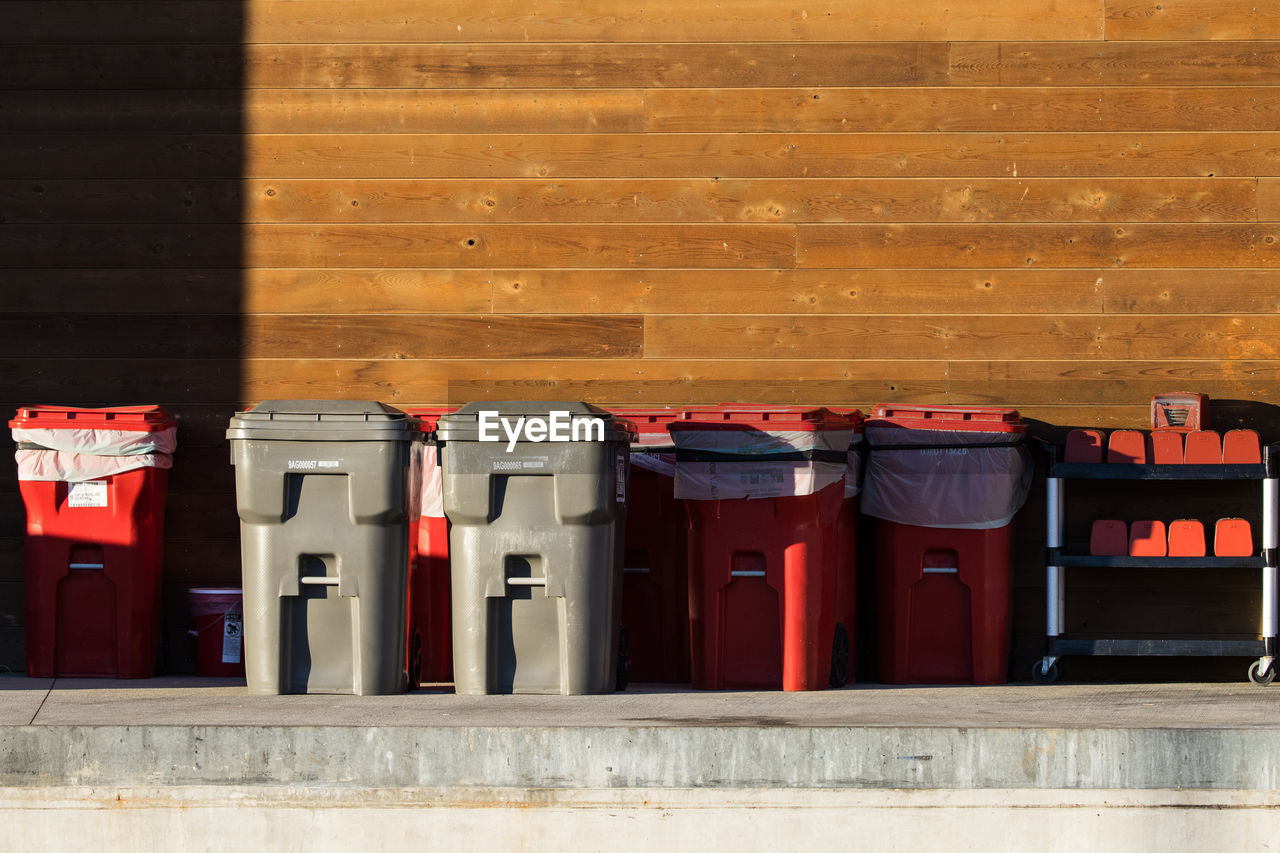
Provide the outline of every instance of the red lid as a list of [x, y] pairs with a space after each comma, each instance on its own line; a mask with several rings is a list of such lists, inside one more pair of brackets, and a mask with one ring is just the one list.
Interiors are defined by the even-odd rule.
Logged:
[[10, 428], [27, 429], [92, 429], [149, 432], [158, 432], [175, 426], [176, 422], [167, 411], [156, 405], [103, 408], [84, 408], [57, 406], [32, 406], [19, 408], [14, 419], [9, 422]]
[[609, 407], [609, 411], [617, 417], [631, 421], [639, 434], [667, 434], [667, 425], [680, 418], [682, 412], [678, 409], [666, 407], [631, 408], [621, 407]]
[[872, 417], [868, 422], [868, 426], [893, 426], [912, 429], [987, 432], [1025, 432], [1027, 428], [1016, 409], [952, 406], [915, 406], [879, 405], [874, 408]]
[[850, 418], [825, 408], [770, 406], [720, 406], [684, 409], [678, 419], [669, 425], [669, 430], [769, 430], [812, 431], [849, 430], [853, 425]]
[[423, 432], [432, 432], [436, 430], [439, 418], [455, 411], [457, 407], [441, 406], [428, 407], [406, 408], [405, 413], [419, 421], [419, 429]]

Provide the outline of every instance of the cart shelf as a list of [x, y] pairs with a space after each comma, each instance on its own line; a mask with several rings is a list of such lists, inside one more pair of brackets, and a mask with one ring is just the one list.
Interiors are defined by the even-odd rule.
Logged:
[[[1032, 679], [1040, 684], [1056, 681], [1060, 674], [1059, 659], [1064, 656], [1246, 656], [1258, 658], [1248, 668], [1248, 678], [1256, 684], [1269, 684], [1276, 675], [1277, 615], [1277, 553], [1280, 488], [1279, 444], [1265, 447], [1265, 464], [1181, 465], [1151, 465], [1124, 463], [1065, 463], [1058, 461], [1060, 449], [1048, 444], [1050, 456], [1047, 510], [1046, 604], [1047, 608], [1047, 654], [1033, 666]], [[1082, 555], [1065, 548], [1066, 480], [1195, 482], [1222, 481], [1259, 482], [1262, 487], [1261, 555], [1244, 557], [1143, 557]], [[1103, 639], [1064, 636], [1067, 569], [1080, 567], [1188, 569], [1260, 569], [1262, 590], [1262, 633], [1259, 639], [1171, 639], [1134, 637]]]

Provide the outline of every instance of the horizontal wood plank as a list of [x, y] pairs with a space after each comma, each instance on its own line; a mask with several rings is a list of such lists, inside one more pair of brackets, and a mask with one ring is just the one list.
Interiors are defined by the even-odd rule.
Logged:
[[132, 133], [0, 135], [0, 178], [45, 181], [64, 179], [202, 180], [211, 178], [280, 180], [302, 178], [616, 178], [1063, 177], [1247, 177], [1280, 175], [1280, 134], [1274, 132], [1102, 133], [949, 133], [577, 134], [351, 134], [200, 134]]
[[[1127, 353], [1083, 361], [1051, 360], [1034, 350], [1001, 360], [954, 360], [948, 363], [949, 391], [989, 402], [1003, 400], [1018, 407], [1099, 405], [1112, 407], [1148, 402], [1152, 396], [1180, 388], [1193, 388], [1218, 401], [1236, 400], [1249, 403], [1255, 420], [1277, 420], [1276, 416], [1263, 417], [1263, 407], [1271, 396], [1268, 389], [1280, 381], [1280, 362], [1264, 357], [1234, 359], [1225, 370], [1221, 362], [1188, 348], [1182, 356], [1176, 353], [1160, 358], [1128, 357]], [[1180, 321], [1174, 328], [1156, 333], [1163, 335], [1188, 334], [1186, 321]], [[1216, 406], [1213, 412], [1215, 428], [1226, 428], [1220, 420]], [[1115, 324], [1108, 327], [1113, 338], [1123, 334]], [[1147, 347], [1145, 342], [1133, 346], [1135, 350]], [[1099, 346], [1115, 349], [1103, 341]], [[1149, 424], [1149, 405], [1145, 421]]]
[[1280, 131], [1280, 87], [1257, 86], [1211, 87], [1032, 87], [793, 89], [697, 89], [357, 90], [285, 89], [224, 90], [157, 92], [14, 92], [5, 97], [10, 128], [22, 133], [178, 131], [200, 133], [420, 133], [446, 129], [455, 133], [664, 133], [1101, 132]]
[[948, 85], [948, 45], [936, 42], [809, 43], [623, 44], [592, 42], [581, 44], [343, 44], [197, 45], [75, 44], [12, 45], [0, 57], [0, 90], [273, 88], [494, 89], [517, 85], [522, 88], [736, 87], [809, 85], [872, 86]]
[[1102, 272], [1093, 271], [1003, 270], [999, 271], [931, 270], [681, 270], [624, 271], [616, 270], [496, 270], [492, 279], [495, 310], [506, 313], [693, 314], [739, 314], [745, 305], [761, 313], [800, 314], [985, 314], [1095, 313], [1102, 309]]
[[[423, 177], [544, 178], [595, 177], [1004, 177], [1205, 177], [1280, 175], [1280, 134], [1272, 132], [1108, 133], [787, 133], [539, 135], [509, 134], [283, 135], [255, 135], [244, 138], [245, 173], [250, 177], [275, 179], [322, 177], [378, 178]], [[105, 171], [129, 168], [128, 139], [121, 144], [106, 140], [115, 157], [103, 163], [95, 152], [69, 149], [67, 141], [40, 139], [41, 146], [60, 146], [52, 166], [62, 169], [76, 168], [81, 156]], [[27, 150], [10, 150], [0, 136], [0, 153], [27, 164], [31, 156]], [[0, 168], [25, 168], [28, 175], [38, 164], [10, 167], [0, 158]]]
[[295, 133], [359, 132], [364, 133], [426, 132], [447, 128], [450, 132], [469, 133], [523, 130], [543, 133], [632, 132], [644, 130], [644, 90], [568, 89], [490, 90], [367, 90], [265, 89], [242, 92], [237, 89], [184, 90], [11, 92], [5, 95], [6, 121], [11, 131], [26, 133], [82, 132]]
[[797, 225], [798, 266], [813, 268], [955, 267], [962, 268], [1025, 267], [1112, 267], [1273, 268], [1280, 264], [1280, 231], [1268, 225], [1138, 224], [1108, 225], [967, 225], [801, 225]]
[[249, 267], [417, 267], [427, 269], [474, 269], [498, 266], [559, 267], [694, 267], [765, 268], [794, 266], [794, 226], [786, 225], [569, 225], [252, 225], [244, 227], [213, 225], [94, 225], [12, 225], [0, 230], [0, 265], [15, 267], [116, 267], [166, 269]]
[[981, 42], [952, 44], [950, 84], [956, 86], [1185, 86], [1275, 85], [1280, 82], [1280, 45], [1272, 41], [1224, 42], [1106, 42], [1023, 43]]
[[119, 314], [125, 304], [131, 315], [150, 314], [174, 315], [288, 313], [426, 313], [446, 309], [451, 313], [492, 312], [492, 270], [353, 269], [122, 269], [29, 269], [14, 273], [7, 285], [0, 285], [7, 311], [15, 313]]
[[688, 89], [651, 90], [644, 96], [645, 130], [654, 133], [759, 132], [1053, 132], [1247, 131], [1280, 130], [1280, 88], [1249, 86], [1215, 88], [1171, 87], [985, 87], [957, 88], [710, 90]]
[[1256, 180], [1220, 178], [1114, 179], [753, 179], [584, 179], [374, 180], [366, 179], [250, 181], [242, 188], [239, 181], [87, 180], [0, 181], [0, 216], [7, 223], [66, 222], [154, 222], [175, 223], [488, 222], [521, 223], [586, 222], [831, 222], [1256, 221], [1259, 217], [1255, 199]]
[[555, 41], [666, 42], [882, 40], [938, 40], [1016, 37], [1031, 39], [1097, 39], [1102, 38], [1103, 0], [1057, 0], [1028, 15], [982, 0], [919, 0], [907, 8], [890, 0], [836, 0], [812, 11], [774, 2], [738, 3], [730, 13], [708, 14], [709, 10], [672, 0], [625, 6], [606, 0], [559, 0], [533, 8], [517, 0], [502, 0], [478, 7], [463, 0], [433, 3], [426, 7], [408, 0], [378, 0], [340, 6], [318, 0], [259, 0], [250, 6], [246, 37], [249, 42], [442, 41], [474, 42]]
[[1248, 270], [1216, 269], [1209, 271], [1190, 269], [1166, 270], [1110, 270], [1099, 273], [1104, 313], [1265, 314], [1280, 313], [1280, 270]]
[[605, 267], [766, 268], [794, 266], [794, 226], [745, 224], [632, 226], [612, 224], [572, 225], [367, 225], [359, 224], [320, 226], [280, 224], [247, 226], [244, 231], [246, 261], [253, 267], [370, 267], [379, 266], [464, 269], [497, 266], [591, 268]]
[[662, 270], [640, 271], [596, 270], [492, 270], [494, 310], [505, 313], [704, 314], [739, 313], [744, 303], [763, 313], [798, 314], [1098, 314], [1280, 314], [1280, 270], [1216, 270], [1209, 276], [1203, 270], [1155, 269], [1028, 269], [982, 270], [948, 269], [877, 270], [824, 269], [820, 270]]
[[[246, 221], [251, 222], [692, 222], [851, 222], [1222, 221], [1257, 221], [1254, 179], [979, 179], [957, 180], [899, 179], [816, 179], [572, 180], [371, 181], [367, 179], [323, 181], [251, 181], [246, 187]], [[46, 181], [43, 193], [34, 194], [22, 183], [0, 184], [0, 208], [17, 207], [13, 221], [29, 221], [35, 204], [40, 214], [54, 206], [44, 202], [52, 186]], [[93, 198], [111, 198], [117, 185], [90, 183], [83, 192]], [[143, 194], [142, 205], [151, 199], [147, 192], [125, 184], [120, 195]], [[177, 185], [166, 195], [170, 198], [190, 192]], [[51, 219], [67, 220], [69, 205]], [[64, 192], [74, 197], [78, 183]]]
[[[389, 359], [494, 357], [503, 358], [637, 356], [641, 355], [641, 319], [628, 317], [545, 317], [497, 315], [283, 315], [182, 317], [89, 315], [0, 316], [0, 358], [173, 359], [211, 359], [258, 358], [307, 359], [330, 357]], [[122, 326], [130, 329], [127, 335], [118, 334]]]
[[1147, 39], [1164, 40], [1248, 40], [1280, 38], [1280, 9], [1271, 4], [1259, 3], [1252, 0], [1106, 0], [1105, 39], [1112, 40]]
[[41, 0], [9, 0], [4, 17], [14, 42], [207, 43], [298, 43], [319, 44], [409, 42], [491, 43], [524, 41], [653, 43], [657, 42], [923, 40], [983, 39], [1102, 39], [1103, 0], [1054, 0], [1030, 14], [981, 0], [920, 0], [907, 9], [892, 0], [835, 0], [811, 11], [776, 2], [737, 3], [731, 13], [712, 14], [702, 8], [673, 0], [627, 5], [605, 0], [556, 0], [533, 7], [518, 0], [502, 0], [479, 7], [464, 0], [444, 0], [427, 4], [406, 0], [363, 0], [344, 4], [323, 0], [259, 0], [241, 5], [215, 0], [140, 0], [126, 4], [88, 0], [58, 3], [57, 15]]
[[92, 222], [121, 223], [125, 222], [208, 223], [238, 224], [242, 218], [242, 195], [240, 182], [232, 180], [213, 181], [205, 180], [46, 180], [0, 180], [0, 215], [5, 223]]
[[1108, 317], [1028, 315], [1023, 317], [977, 316], [927, 318], [848, 316], [789, 317], [782, 315], [646, 316], [644, 354], [654, 358], [849, 358], [894, 358], [1010, 360], [1033, 355], [1038, 359], [1263, 359], [1280, 350], [1280, 317]]
[[1256, 198], [1258, 220], [1265, 222], [1272, 222], [1280, 220], [1280, 179], [1268, 177], [1259, 177]]

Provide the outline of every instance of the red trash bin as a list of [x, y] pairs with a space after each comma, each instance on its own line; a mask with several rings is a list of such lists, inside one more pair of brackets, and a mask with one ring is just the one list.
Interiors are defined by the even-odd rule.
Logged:
[[27, 670], [32, 677], [81, 676], [149, 677], [154, 674], [158, 650], [164, 513], [168, 470], [176, 440], [176, 424], [168, 413], [156, 406], [91, 409], [40, 406], [20, 408], [10, 425], [18, 445], [19, 487], [27, 515], [24, 555]]
[[639, 449], [633, 445], [629, 475], [621, 622], [627, 633], [630, 658], [630, 682], [690, 683], [687, 524], [684, 507], [674, 496], [675, 461], [674, 448], [668, 453], [648, 453], [639, 448], [671, 447], [672, 440], [667, 427], [679, 417], [679, 410], [667, 408], [611, 408], [613, 414], [636, 424]]
[[849, 418], [821, 408], [776, 407], [688, 409], [668, 427], [677, 447], [676, 496], [684, 500], [689, 520], [689, 599], [693, 686], [704, 690], [732, 687], [795, 690], [818, 689], [847, 680], [845, 672], [833, 673], [832, 663], [851, 659], [848, 630], [843, 635], [844, 648], [836, 649], [837, 569], [852, 565], [852, 556], [841, 557], [840, 548], [852, 546], [851, 538], [840, 534], [846, 504], [845, 481], [854, 428]]
[[878, 677], [884, 683], [954, 683], [997, 684], [1006, 682], [1010, 647], [1011, 556], [1010, 521], [1025, 501], [1033, 471], [1023, 444], [1027, 427], [1015, 410], [990, 408], [878, 406], [865, 426], [869, 454], [861, 511], [877, 518]]
[[438, 418], [454, 411], [455, 407], [406, 408], [406, 413], [419, 420], [422, 431], [427, 433], [427, 440], [421, 445], [424, 455], [421, 466], [420, 518], [410, 523], [410, 550], [407, 604], [407, 636], [406, 657], [410, 690], [426, 684], [451, 683], [453, 679], [449, 543], [449, 531], [442, 504], [442, 481], [435, 435]]

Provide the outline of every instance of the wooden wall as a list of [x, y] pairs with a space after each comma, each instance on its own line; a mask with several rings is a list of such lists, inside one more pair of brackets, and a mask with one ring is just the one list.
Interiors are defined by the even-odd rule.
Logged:
[[[584, 399], [603, 404], [742, 402], [849, 405], [901, 402], [1014, 405], [1051, 435], [1070, 425], [1143, 426], [1152, 393], [1188, 388], [1219, 398], [1220, 423], [1257, 425], [1280, 440], [1272, 405], [1280, 396], [1280, 10], [1249, 0], [1051, 0], [1026, 6], [991, 0], [838, 0], [815, 7], [769, 0], [708, 4], [680, 2], [400, 0], [13, 0], [0, 8], [0, 264], [6, 267], [0, 333], [0, 404], [163, 402], [183, 419], [166, 566], [171, 612], [188, 584], [234, 581], [238, 571], [237, 532], [223, 430], [233, 409], [267, 398], [375, 398], [400, 406], [508, 398]], [[20, 665], [20, 510], [11, 473], [1, 480], [0, 623], [4, 663]], [[1033, 514], [1023, 527], [1017, 570], [1020, 656], [1039, 652], [1042, 522]]]

